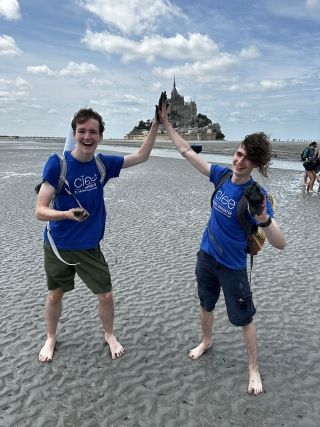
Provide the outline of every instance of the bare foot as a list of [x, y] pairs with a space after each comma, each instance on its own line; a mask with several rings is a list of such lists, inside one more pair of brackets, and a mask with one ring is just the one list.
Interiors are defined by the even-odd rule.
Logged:
[[121, 357], [124, 353], [124, 349], [120, 343], [118, 342], [116, 338], [113, 334], [108, 337], [107, 336], [106, 332], [105, 334], [105, 340], [109, 346], [112, 357], [112, 359], [115, 359]]
[[202, 342], [196, 347], [194, 349], [190, 350], [188, 355], [192, 360], [196, 360], [197, 359], [205, 352], [212, 347], [212, 343], [210, 340], [210, 342], [206, 344]]
[[248, 393], [251, 394], [257, 395], [263, 392], [262, 382], [261, 379], [258, 369], [252, 369], [254, 370], [249, 370], [249, 378]]
[[47, 339], [38, 356], [38, 360], [43, 363], [47, 363], [52, 361], [56, 342], [55, 338], [47, 338]]

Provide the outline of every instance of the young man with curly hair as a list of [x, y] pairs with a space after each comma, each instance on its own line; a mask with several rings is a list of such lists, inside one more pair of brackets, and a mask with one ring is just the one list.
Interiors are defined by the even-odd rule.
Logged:
[[[231, 176], [222, 183], [215, 195], [213, 200], [210, 219], [203, 235], [199, 251], [197, 255], [196, 274], [200, 304], [200, 316], [203, 336], [200, 344], [189, 351], [189, 357], [194, 360], [198, 359], [202, 354], [212, 347], [212, 331], [214, 319], [213, 311], [219, 298], [221, 288], [223, 289], [228, 316], [231, 323], [242, 327], [244, 340], [248, 355], [249, 381], [248, 392], [256, 395], [262, 393], [263, 389], [257, 362], [256, 327], [253, 321], [253, 317], [256, 311], [253, 303], [251, 291], [247, 273], [247, 243], [246, 234], [237, 217], [237, 206], [244, 193], [245, 188], [252, 182], [251, 173], [256, 168], [262, 175], [267, 176], [267, 171], [271, 158], [271, 144], [264, 133], [257, 133], [247, 136], [239, 146], [234, 154], [231, 169], [208, 163], [198, 154], [193, 151], [189, 145], [176, 131], [169, 123], [165, 103], [159, 113], [159, 119], [179, 152], [199, 171], [210, 179], [216, 187], [222, 176], [228, 172], [232, 172]], [[253, 217], [248, 213], [250, 221], [262, 226], [269, 243], [279, 249], [283, 249], [286, 245], [284, 237], [273, 215], [272, 206], [266, 197], [266, 193], [263, 188], [264, 197], [262, 211]]]
[[[63, 294], [74, 289], [74, 278], [76, 273], [97, 297], [100, 317], [104, 331], [104, 338], [110, 349], [112, 360], [122, 356], [124, 349], [113, 333], [114, 308], [111, 279], [108, 267], [100, 248], [100, 242], [105, 234], [106, 212], [103, 194], [103, 189], [109, 180], [119, 176], [121, 169], [137, 165], [148, 160], [156, 137], [159, 124], [155, 115], [148, 134], [140, 148], [134, 153], [124, 156], [98, 155], [106, 172], [104, 177], [95, 158], [95, 151], [103, 138], [104, 124], [102, 117], [90, 108], [84, 108], [77, 112], [72, 121], [72, 126], [75, 145], [72, 151], [65, 151], [67, 170], [66, 181], [57, 195], [61, 167], [59, 157], [55, 155], [50, 156], [44, 167], [42, 184], [40, 188], [35, 211], [37, 219], [49, 222], [49, 230], [46, 226], [44, 237], [44, 259], [48, 290], [46, 305], [47, 339], [40, 351], [38, 358], [41, 363], [51, 362], [55, 350], [57, 328], [62, 309]], [[50, 205], [54, 199], [54, 208]]]

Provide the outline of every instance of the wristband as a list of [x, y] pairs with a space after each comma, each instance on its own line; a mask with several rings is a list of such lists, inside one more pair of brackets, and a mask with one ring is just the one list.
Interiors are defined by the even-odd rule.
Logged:
[[181, 151], [181, 155], [183, 155], [188, 151], [193, 148], [189, 147], [187, 149], [182, 152]]
[[267, 221], [263, 223], [259, 223], [257, 224], [258, 226], [263, 228], [269, 226], [271, 224], [272, 220], [273, 219], [269, 216]]

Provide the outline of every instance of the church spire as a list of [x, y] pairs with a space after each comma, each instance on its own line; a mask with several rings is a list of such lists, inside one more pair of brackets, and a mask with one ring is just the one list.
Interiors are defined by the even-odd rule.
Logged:
[[174, 73], [174, 81], [173, 88], [175, 89], [176, 88], [175, 75]]

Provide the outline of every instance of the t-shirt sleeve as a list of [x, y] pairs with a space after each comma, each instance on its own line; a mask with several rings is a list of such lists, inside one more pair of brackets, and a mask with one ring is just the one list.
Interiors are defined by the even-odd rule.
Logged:
[[219, 181], [220, 181], [221, 177], [227, 173], [227, 172], [231, 172], [229, 168], [221, 167], [222, 166], [212, 164], [211, 166], [210, 173], [210, 182], [211, 182], [216, 186]]
[[54, 154], [52, 154], [49, 158], [44, 166], [43, 173], [43, 182], [47, 182], [55, 188], [57, 188], [60, 174], [60, 160], [58, 156]]
[[99, 155], [99, 156], [103, 161], [106, 167], [106, 175], [105, 184], [109, 179], [119, 177], [120, 173], [121, 170], [123, 166], [124, 158], [123, 156], [105, 155]]

